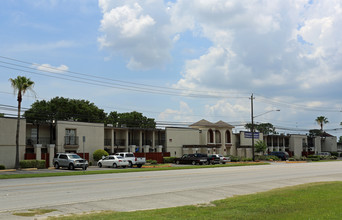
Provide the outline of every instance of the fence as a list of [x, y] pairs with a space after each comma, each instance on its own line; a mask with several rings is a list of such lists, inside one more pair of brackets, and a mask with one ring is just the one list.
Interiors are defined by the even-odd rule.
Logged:
[[151, 152], [147, 153], [134, 153], [136, 157], [145, 157], [147, 161], [148, 160], [155, 160], [159, 163], [163, 163], [164, 161], [163, 162], [163, 157], [170, 157], [170, 152]]

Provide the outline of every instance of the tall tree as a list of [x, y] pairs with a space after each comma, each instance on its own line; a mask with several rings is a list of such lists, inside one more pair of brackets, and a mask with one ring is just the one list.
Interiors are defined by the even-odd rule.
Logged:
[[150, 118], [148, 118], [141, 113], [135, 111], [131, 112], [123, 113], [118, 113], [114, 111], [109, 113], [106, 120], [107, 123], [120, 126], [124, 125], [126, 127], [145, 128], [155, 128], [156, 124], [154, 119]]
[[14, 79], [10, 78], [11, 85], [15, 91], [13, 92], [17, 94], [18, 108], [17, 122], [16, 139], [16, 153], [15, 168], [18, 169], [20, 165], [19, 164], [19, 141], [20, 121], [21, 105], [22, 99], [23, 97], [26, 92], [26, 91], [30, 91], [34, 92], [33, 90], [34, 82], [30, 80], [31, 79], [24, 76], [16, 76], [18, 77]]
[[315, 121], [316, 123], [320, 125], [321, 129], [322, 132], [323, 130], [323, 125], [329, 123], [328, 119], [324, 116], [320, 116], [316, 118]]
[[[276, 130], [275, 132], [275, 127], [270, 123], [263, 123], [259, 124], [254, 124], [254, 129], [266, 135], [271, 134], [277, 134]], [[251, 123], [247, 123], [246, 125], [245, 123], [245, 128], [250, 130], [251, 132], [252, 130], [252, 125]]]
[[72, 120], [82, 122], [95, 122], [102, 123], [106, 118], [106, 114], [103, 109], [99, 109], [95, 104], [85, 100], [70, 99], [61, 97], [56, 97], [48, 101], [43, 100], [41, 101], [37, 101], [31, 105], [31, 108], [25, 112], [24, 117], [30, 122], [37, 122], [44, 123], [48, 122], [49, 123], [55, 120]]

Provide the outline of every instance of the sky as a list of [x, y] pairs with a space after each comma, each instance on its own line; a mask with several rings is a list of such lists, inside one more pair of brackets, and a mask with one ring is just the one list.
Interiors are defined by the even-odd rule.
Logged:
[[323, 126], [327, 132], [337, 136], [342, 136], [342, 97], [342, 0], [336, 0], [201, 0], [124, 0], [34, 0], [1, 0], [0, 6], [0, 111], [8, 116], [17, 114], [13, 107], [18, 105], [9, 80], [19, 75], [28, 77], [35, 82], [34, 93], [26, 93], [22, 105], [24, 110], [37, 100], [49, 100], [57, 96], [67, 98], [88, 100], [108, 113], [112, 111], [123, 112], [137, 111], [148, 117], [153, 118], [161, 125], [166, 124], [175, 126], [192, 123], [204, 119], [213, 122], [221, 120], [236, 126], [235, 132], [241, 129], [241, 125], [251, 122], [251, 97], [253, 93], [253, 117], [256, 123], [272, 123], [279, 133], [307, 133], [309, 129], [320, 129], [315, 120], [318, 116], [325, 116], [330, 122]]

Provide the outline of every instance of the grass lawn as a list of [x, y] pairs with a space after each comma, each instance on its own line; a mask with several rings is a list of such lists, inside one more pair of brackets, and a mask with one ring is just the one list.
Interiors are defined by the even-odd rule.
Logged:
[[315, 183], [277, 189], [266, 192], [248, 195], [238, 196], [233, 197], [222, 200], [215, 201], [209, 204], [152, 210], [129, 212], [108, 212], [96, 213], [85, 215], [74, 215], [65, 217], [53, 218], [48, 219], [98, 219], [104, 220], [115, 219], [144, 219], [148, 220], [153, 219], [188, 219], [186, 220], [210, 219], [271, 219], [342, 219], [342, 182], [326, 182], [324, 183]]
[[242, 166], [246, 166], [263, 165], [267, 165], [270, 163], [253, 162], [255, 163], [252, 162], [248, 163], [236, 163], [217, 165], [206, 165], [190, 166], [168, 167], [159, 167], [157, 166], [144, 168], [124, 169], [109, 169], [92, 171], [86, 170], [88, 171], [71, 171], [67, 170], [64, 172], [47, 172], [27, 174], [0, 174], [0, 179], [4, 179], [25, 178], [43, 177], [62, 176], [85, 175], [103, 174], [116, 173], [136, 172], [153, 171], [173, 170], [182, 169], [188, 169], [211, 168], [223, 167]]

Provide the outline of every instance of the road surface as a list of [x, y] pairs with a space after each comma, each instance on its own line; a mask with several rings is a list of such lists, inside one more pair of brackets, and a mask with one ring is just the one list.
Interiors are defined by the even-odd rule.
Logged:
[[[235, 195], [239, 195], [265, 191], [276, 188], [312, 182], [329, 181], [342, 181], [342, 161], [334, 162], [310, 163], [298, 163], [294, 164], [278, 163], [268, 165], [241, 167], [228, 167], [197, 169], [130, 173], [75, 176], [18, 179], [0, 180], [0, 219], [21, 219], [10, 214], [15, 211], [36, 208], [51, 208], [59, 210], [43, 216], [88, 212], [103, 210], [126, 211], [161, 208], [203, 203], [225, 198]], [[30, 219], [26, 217], [22, 219]]]

